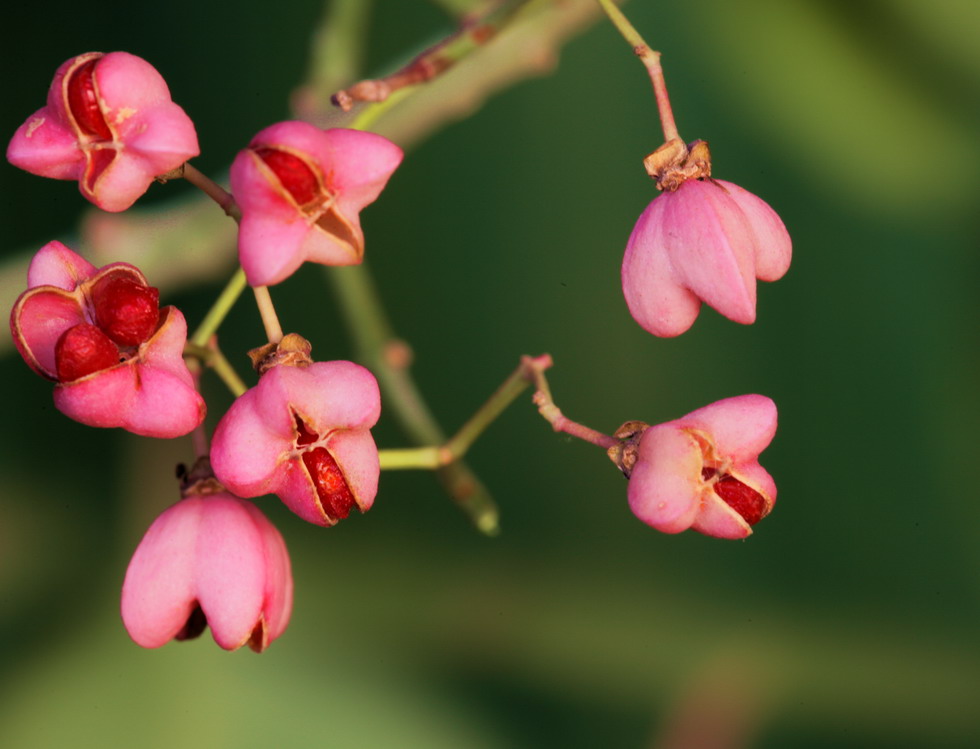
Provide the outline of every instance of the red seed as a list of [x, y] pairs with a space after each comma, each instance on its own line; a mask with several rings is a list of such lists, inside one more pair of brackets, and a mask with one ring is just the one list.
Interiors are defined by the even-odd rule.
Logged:
[[296, 442], [297, 446], [308, 445], [317, 441], [319, 437], [316, 433], [309, 429], [299, 416], [294, 413], [294, 420], [297, 428], [298, 434]]
[[316, 175], [304, 160], [299, 157], [284, 151], [269, 147], [258, 147], [253, 150], [276, 175], [284, 188], [288, 191], [299, 206], [303, 207], [320, 198], [322, 192], [321, 187]]
[[120, 360], [119, 352], [115, 344], [97, 327], [88, 323], [81, 323], [74, 326], [61, 335], [56, 344], [55, 349], [56, 372], [60, 382], [70, 382], [85, 376], [118, 364]]
[[92, 297], [97, 325], [119, 346], [136, 346], [148, 339], [156, 329], [159, 319], [159, 289], [142, 284], [131, 276], [105, 276], [93, 288]]
[[714, 491], [750, 525], [754, 525], [768, 514], [769, 509], [768, 502], [761, 494], [732, 476], [726, 474], [714, 484]]
[[77, 67], [71, 74], [67, 83], [67, 93], [68, 107], [79, 130], [85, 135], [108, 141], [113, 139], [113, 134], [106, 121], [99, 102], [94, 79], [94, 69], [100, 58], [94, 58]]
[[340, 469], [333, 458], [325, 448], [319, 447], [304, 454], [303, 459], [316, 488], [321, 505], [328, 516], [335, 520], [346, 518], [356, 503], [354, 498]]

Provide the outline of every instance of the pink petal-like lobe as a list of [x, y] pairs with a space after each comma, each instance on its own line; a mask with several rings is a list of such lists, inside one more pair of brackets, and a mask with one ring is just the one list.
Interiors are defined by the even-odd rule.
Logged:
[[268, 519], [252, 504], [226, 493], [186, 498], [164, 512], [149, 528], [130, 562], [122, 590], [121, 614], [128, 633], [137, 644], [150, 648], [159, 647], [180, 635], [197, 606], [203, 611], [216, 643], [231, 651], [247, 643], [259, 652], [286, 629], [292, 605], [292, 581], [289, 560], [282, 537]]
[[623, 291], [631, 314], [648, 332], [665, 337], [680, 335], [691, 326], [703, 301], [728, 318], [743, 324], [753, 323], [756, 315], [756, 279], [776, 280], [786, 272], [791, 258], [791, 245], [789, 236], [777, 214], [762, 200], [743, 189], [727, 182], [707, 178], [687, 180], [674, 191], [664, 193], [655, 198], [640, 217], [628, 241], [622, 269]]
[[658, 530], [669, 533], [677, 533], [689, 528], [698, 512], [702, 488], [700, 480], [702, 464], [701, 452], [697, 442], [691, 436], [668, 424], [649, 428], [641, 438], [639, 456], [629, 481], [628, 496], [631, 509], [640, 519]]

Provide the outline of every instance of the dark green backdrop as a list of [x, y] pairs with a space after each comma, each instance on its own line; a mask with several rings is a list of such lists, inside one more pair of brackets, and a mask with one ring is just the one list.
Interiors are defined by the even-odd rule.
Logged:
[[[417, 378], [447, 430], [458, 426], [527, 352], [553, 354], [552, 387], [565, 414], [608, 432], [626, 420], [666, 421], [721, 397], [760, 391], [780, 405], [780, 432], [762, 460], [780, 487], [777, 507], [746, 543], [657, 534], [628, 513], [624, 480], [597, 449], [553, 435], [524, 396], [483, 436], [468, 457], [502, 505], [503, 534], [492, 540], [476, 535], [426, 474], [384, 474], [374, 510], [328, 531], [304, 525], [270, 497], [261, 504], [283, 531], [293, 555], [297, 599], [290, 630], [263, 655], [223, 653], [209, 639], [145, 652], [130, 642], [118, 618], [118, 591], [129, 556], [151, 518], [176, 498], [171, 465], [190, 457], [189, 441], [162, 443], [80, 427], [53, 410], [49, 388], [5, 348], [0, 555], [0, 745], [11, 747], [672, 747], [701, 730], [703, 747], [972, 747], [980, 743], [980, 662], [977, 640], [980, 505], [973, 494], [977, 427], [977, 196], [980, 8], [972, 1], [840, 0], [633, 0], [627, 10], [649, 41], [661, 50], [681, 134], [711, 140], [715, 174], [761, 195], [781, 214], [794, 239], [794, 263], [783, 281], [759, 286], [759, 322], [743, 328], [708, 311], [678, 340], [655, 340], [630, 320], [619, 288], [619, 263], [633, 223], [655, 192], [639, 161], [661, 142], [646, 74], [607, 23], [595, 25], [565, 48], [554, 74], [519, 84], [412, 150], [379, 203], [364, 212], [369, 261], [399, 330], [415, 350]], [[219, 175], [255, 131], [288, 115], [287, 95], [305, 71], [309, 31], [323, 11], [315, 0], [219, 4], [174, 2], [17, 5], [2, 28], [2, 133], [10, 133], [43, 102], [52, 73], [65, 58], [85, 51], [125, 49], [151, 60], [199, 127], [202, 169]], [[22, 278], [27, 252], [56, 237], [72, 243], [84, 202], [73, 185], [41, 180], [7, 166], [1, 169], [4, 272]], [[452, 29], [442, 12], [422, 0], [377, 0], [366, 71], [384, 71]], [[285, 326], [308, 334], [320, 359], [353, 355], [320, 271], [311, 266], [273, 292]], [[235, 357], [262, 337], [252, 305], [244, 298], [223, 336]], [[202, 284], [164, 290], [195, 324], [220, 286], [221, 274]], [[375, 433], [382, 447], [406, 444], [390, 418]], [[178, 184], [152, 188], [147, 204], [191, 193]], [[211, 423], [228, 400], [214, 387]], [[19, 290], [6, 286], [4, 313]]]

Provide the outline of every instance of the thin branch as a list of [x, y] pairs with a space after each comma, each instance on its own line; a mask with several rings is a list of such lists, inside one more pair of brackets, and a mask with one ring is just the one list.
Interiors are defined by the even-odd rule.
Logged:
[[390, 449], [380, 451], [382, 469], [388, 470], [401, 469], [433, 469], [451, 464], [463, 456], [482, 433], [531, 383], [537, 381], [539, 374], [552, 365], [551, 357], [546, 354], [538, 357], [522, 357], [521, 363], [515, 370], [487, 400], [463, 425], [453, 437], [440, 446], [402, 449]]
[[662, 68], [660, 62], [661, 54], [651, 48], [612, 0], [597, 0], [614, 25], [627, 42], [632, 46], [635, 53], [647, 70], [652, 82], [665, 140], [669, 142], [680, 137], [676, 126], [668, 96]]
[[[364, 265], [345, 267], [331, 267], [325, 269], [354, 342], [357, 358], [375, 374], [382, 389], [388, 412], [392, 414], [411, 441], [420, 446], [441, 445], [447, 439], [429, 409], [408, 370], [411, 359], [410, 347], [395, 336], [371, 277]], [[466, 513], [477, 528], [488, 535], [495, 535], [499, 529], [499, 511], [488, 490], [471, 470], [460, 460], [437, 468], [437, 477], [453, 501]]]
[[226, 214], [237, 222], [241, 221], [241, 212], [232, 194], [227, 191], [188, 162], [180, 168], [180, 175], [187, 181], [200, 189], [220, 206]]
[[282, 340], [283, 336], [283, 331], [281, 326], [267, 286], [261, 286], [259, 287], [253, 287], [254, 296], [259, 310], [268, 341], [274, 344]]
[[190, 342], [199, 346], [206, 346], [236, 301], [247, 286], [246, 278], [243, 270], [239, 268], [215, 301], [189, 340]]
[[394, 93], [403, 89], [432, 80], [483, 45], [498, 33], [529, 0], [496, 0], [481, 15], [473, 14], [464, 17], [457, 32], [425, 50], [406, 65], [384, 78], [363, 80], [346, 89], [339, 90], [331, 98], [333, 103], [345, 111], [350, 111], [356, 102], [383, 102]]

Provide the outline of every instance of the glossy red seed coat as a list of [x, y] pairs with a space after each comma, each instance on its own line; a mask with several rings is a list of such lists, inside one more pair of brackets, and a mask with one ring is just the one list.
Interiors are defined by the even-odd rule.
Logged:
[[58, 340], [55, 347], [55, 359], [58, 381], [69, 382], [118, 364], [120, 360], [119, 352], [115, 344], [97, 327], [88, 323], [80, 323], [67, 330]]
[[[716, 481], [713, 487], [716, 494], [720, 497], [750, 525], [754, 525], [768, 514], [769, 508], [767, 501], [761, 494], [729, 474], [725, 474]], [[706, 480], [713, 478], [718, 473], [716, 469], [705, 467], [702, 471], [702, 478]]]
[[258, 147], [253, 150], [275, 174], [283, 186], [289, 193], [299, 206], [304, 206], [321, 197], [321, 187], [316, 175], [310, 167], [300, 158], [287, 152], [268, 147]]
[[[321, 505], [326, 513], [334, 520], [347, 518], [356, 503], [342, 472], [329, 452], [324, 447], [318, 447], [303, 454], [303, 461], [314, 483]], [[319, 436], [308, 428], [299, 416], [294, 416], [298, 434], [296, 442], [297, 446], [311, 445], [318, 440]]]
[[113, 140], [113, 134], [106, 121], [100, 106], [94, 78], [94, 69], [100, 58], [94, 58], [81, 65], [73, 71], [67, 83], [67, 91], [68, 107], [78, 128], [83, 134], [103, 140]]
[[107, 276], [97, 283], [92, 290], [92, 303], [95, 308], [95, 322], [113, 341], [121, 346], [138, 346], [152, 335], [160, 319], [160, 291], [152, 286], [147, 286], [128, 276]]
[[768, 503], [762, 495], [737, 479], [727, 474], [714, 484], [714, 491], [750, 525], [754, 525], [768, 513]]
[[116, 344], [123, 346], [136, 346], [148, 339], [156, 329], [159, 319], [159, 292], [157, 288], [145, 285], [128, 276], [107, 276], [98, 282], [92, 290], [92, 298], [95, 311], [96, 323]]
[[355, 504], [354, 498], [341, 471], [333, 458], [325, 448], [319, 447], [304, 454], [303, 460], [313, 480], [322, 506], [327, 515], [336, 520], [346, 518]]

